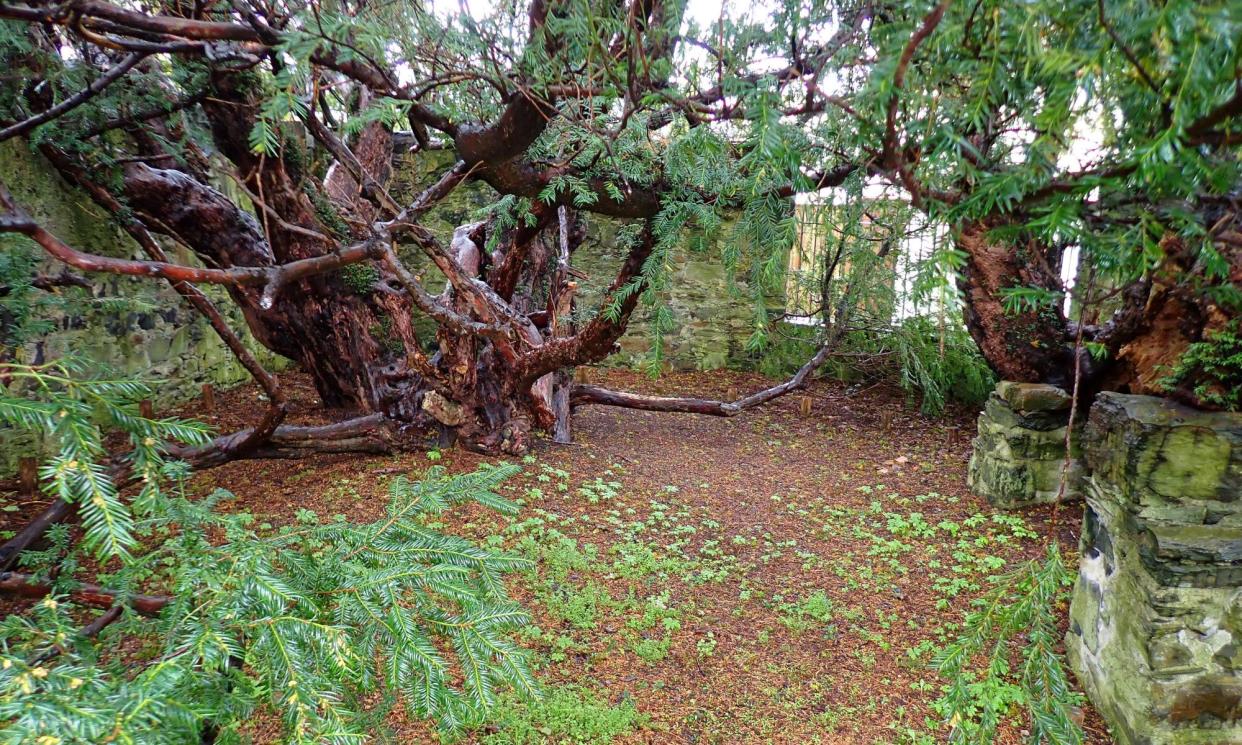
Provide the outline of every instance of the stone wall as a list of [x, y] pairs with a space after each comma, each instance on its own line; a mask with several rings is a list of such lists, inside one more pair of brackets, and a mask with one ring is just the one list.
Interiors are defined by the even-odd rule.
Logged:
[[[673, 318], [673, 328], [664, 335], [663, 350], [666, 367], [682, 370], [709, 370], [727, 367], [742, 367], [752, 361], [745, 351], [745, 345], [754, 328], [754, 302], [744, 282], [730, 282], [717, 247], [712, 246], [702, 253], [681, 249], [674, 252], [670, 291], [665, 299]], [[587, 242], [574, 257], [573, 264], [590, 278], [582, 283], [580, 309], [593, 311], [625, 257], [611, 239], [613, 224], [593, 215], [589, 219]], [[640, 302], [626, 332], [619, 341], [620, 351], [604, 364], [628, 366], [638, 364], [649, 354], [652, 342], [651, 310]]]
[[[223, 345], [208, 324], [162, 281], [97, 275], [97, 288], [71, 313], [62, 313], [53, 319], [55, 330], [17, 351], [19, 359], [35, 363], [72, 353], [98, 364], [100, 371], [145, 378], [154, 385], [156, 403], [167, 404], [198, 394], [204, 381], [226, 387], [249, 379], [247, 373]], [[86, 194], [65, 184], [48, 163], [21, 140], [0, 143], [0, 173], [19, 203], [52, 232], [76, 248], [110, 256], [139, 257], [139, 247]], [[265, 350], [246, 334], [244, 321], [220, 288], [206, 287], [230, 323], [267, 365], [281, 366], [283, 362]], [[10, 472], [18, 455], [26, 454], [38, 444], [21, 440], [15, 433], [0, 429], [0, 473]], [[0, 237], [0, 251], [41, 250], [27, 239], [10, 234]], [[48, 259], [45, 270], [57, 274], [64, 266]], [[168, 246], [180, 262], [190, 258]]]
[[[968, 469], [968, 486], [991, 503], [1001, 508], [1015, 508], [1057, 500], [1065, 458], [1066, 432], [1070, 417], [1070, 397], [1060, 388], [1050, 385], [1001, 381], [990, 396], [977, 422], [978, 431]], [[1083, 469], [1078, 459], [1077, 436], [1070, 442], [1075, 451], [1069, 467], [1064, 498], [1078, 497]]]
[[1219, 745], [1242, 742], [1242, 414], [1204, 413], [1155, 397], [1102, 393], [1092, 407], [1083, 438], [1090, 475], [1087, 481], [1080, 575], [1073, 596], [1067, 651], [1080, 681], [1122, 745]]

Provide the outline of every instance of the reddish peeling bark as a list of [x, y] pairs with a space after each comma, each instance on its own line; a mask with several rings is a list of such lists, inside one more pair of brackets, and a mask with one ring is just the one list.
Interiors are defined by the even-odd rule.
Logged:
[[1109, 348], [1111, 364], [1100, 373], [1096, 388], [1104, 390], [1119, 390], [1151, 395], [1170, 395], [1192, 406], [1211, 409], [1215, 406], [1196, 390], [1201, 383], [1207, 385], [1207, 393], [1225, 394], [1216, 382], [1190, 379], [1171, 385], [1168, 378], [1190, 345], [1202, 341], [1214, 332], [1226, 332], [1237, 319], [1227, 308], [1216, 301], [1217, 295], [1209, 290], [1228, 284], [1242, 285], [1242, 235], [1236, 214], [1212, 215], [1219, 239], [1216, 245], [1229, 267], [1226, 277], [1206, 277], [1198, 270], [1196, 258], [1179, 237], [1168, 236], [1161, 242], [1166, 260], [1148, 281], [1141, 284], [1122, 310], [1095, 335]]
[[[274, 292], [259, 286], [230, 286], [230, 292], [257, 339], [269, 348], [300, 363], [312, 376], [325, 405], [380, 412], [393, 406], [408, 378], [403, 367], [395, 377], [390, 366], [401, 361], [400, 346], [418, 344], [411, 329], [390, 320], [410, 315], [406, 302], [394, 302], [385, 296], [358, 291], [339, 271], [317, 274], [285, 285]], [[138, 164], [126, 169], [125, 195], [135, 210], [157, 216], [169, 233], [188, 243], [206, 264], [223, 267], [262, 267], [327, 256], [329, 244], [268, 225], [269, 243], [259, 222], [214, 190], [177, 171], [155, 169]], [[302, 219], [296, 224], [319, 226], [308, 198], [285, 194], [282, 207], [286, 223], [296, 210]]]
[[989, 235], [987, 226], [976, 223], [962, 226], [955, 235], [956, 245], [967, 255], [960, 283], [964, 295], [966, 325], [984, 357], [1001, 379], [1052, 382], [1064, 387], [1071, 383], [1073, 375], [1072, 352], [1067, 346], [1066, 322], [1059, 309], [1051, 308], [1007, 314], [1003, 300], [1003, 291], [1009, 288], [1024, 287], [1054, 288], [1058, 286], [1057, 278], [1040, 248], [1034, 245], [1018, 246], [1002, 242]]
[[1001, 378], [1029, 382], [1048, 382], [1072, 390], [1075, 374], [1081, 375], [1079, 390], [1088, 399], [1101, 390], [1174, 397], [1201, 409], [1215, 406], [1195, 390], [1203, 382], [1214, 392], [1211, 381], [1188, 380], [1170, 387], [1169, 377], [1190, 345], [1228, 328], [1237, 318], [1211, 289], [1242, 282], [1242, 237], [1236, 212], [1205, 212], [1205, 222], [1215, 226], [1215, 247], [1229, 266], [1225, 277], [1207, 276], [1200, 259], [1179, 237], [1168, 235], [1161, 244], [1165, 260], [1153, 273], [1122, 288], [1088, 287], [1092, 304], [1110, 298], [1111, 315], [1101, 323], [1083, 325], [1082, 341], [1096, 344], [1104, 353], [1097, 358], [1083, 351], [1074, 365], [1077, 327], [1054, 308], [1007, 314], [1002, 298], [1005, 288], [1028, 287], [1059, 288], [1052, 261], [1036, 245], [1016, 246], [997, 240], [978, 224], [961, 227], [956, 236], [957, 246], [967, 255], [961, 278], [967, 326], [986, 360]]

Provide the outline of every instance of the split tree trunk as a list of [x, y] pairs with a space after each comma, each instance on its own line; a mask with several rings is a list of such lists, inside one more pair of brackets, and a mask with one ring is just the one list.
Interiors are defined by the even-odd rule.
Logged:
[[1056, 288], [1059, 278], [1037, 246], [1020, 247], [1000, 242], [988, 234], [988, 225], [972, 223], [959, 228], [955, 241], [967, 258], [961, 276], [966, 326], [985, 359], [1002, 379], [1035, 382], [1051, 382], [1068, 389], [1072, 386], [1073, 371], [1072, 350], [1066, 346], [1066, 321], [1057, 307], [1011, 313], [1006, 311], [1003, 295], [1004, 289], [1019, 287]]
[[1215, 405], [1201, 394], [1205, 392], [1223, 393], [1214, 381], [1187, 380], [1170, 389], [1167, 378], [1189, 346], [1231, 326], [1237, 318], [1215, 300], [1210, 288], [1242, 283], [1242, 233], [1236, 213], [1205, 212], [1205, 224], [1216, 226], [1217, 244], [1228, 266], [1225, 276], [1206, 276], [1200, 259], [1177, 236], [1167, 236], [1162, 243], [1164, 263], [1147, 276], [1120, 289], [1094, 285], [1090, 277], [1077, 278], [1094, 303], [1102, 301], [1109, 314], [1104, 323], [1083, 322], [1081, 338], [1104, 352], [1098, 358], [1081, 349], [1074, 364], [1079, 325], [1055, 307], [1007, 312], [1002, 294], [1008, 288], [1031, 287], [1059, 290], [1060, 259], [1036, 244], [1013, 245], [996, 240], [982, 223], [960, 226], [955, 241], [966, 257], [961, 279], [966, 326], [989, 364], [1001, 379], [1051, 383], [1072, 391], [1076, 374], [1081, 376], [1079, 391], [1088, 400], [1102, 390], [1175, 397], [1192, 406], [1211, 408]]

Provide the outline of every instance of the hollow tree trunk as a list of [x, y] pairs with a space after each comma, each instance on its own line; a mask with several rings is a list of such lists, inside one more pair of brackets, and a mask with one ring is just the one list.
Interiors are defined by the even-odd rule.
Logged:
[[1211, 375], [1203, 369], [1190, 369], [1184, 378], [1175, 382], [1168, 379], [1190, 345], [1210, 338], [1215, 333], [1237, 333], [1239, 318], [1236, 306], [1230, 305], [1229, 292], [1242, 282], [1242, 226], [1236, 213], [1208, 212], [1206, 222], [1216, 227], [1219, 251], [1226, 265], [1222, 275], [1211, 275], [1202, 271], [1202, 263], [1179, 236], [1166, 236], [1161, 245], [1166, 260], [1150, 277], [1126, 290], [1122, 308], [1104, 325], [1086, 329], [1107, 348], [1109, 363], [1096, 375], [1095, 388], [1153, 395], [1168, 395], [1199, 408], [1215, 408], [1220, 404], [1214, 397], [1228, 394], [1230, 372], [1222, 369]]

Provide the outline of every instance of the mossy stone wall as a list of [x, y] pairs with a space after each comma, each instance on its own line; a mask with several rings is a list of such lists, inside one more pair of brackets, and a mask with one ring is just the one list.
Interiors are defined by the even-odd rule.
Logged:
[[[154, 385], [156, 405], [167, 406], [198, 394], [204, 382], [224, 387], [248, 380], [248, 375], [206, 322], [163, 281], [94, 274], [95, 288], [79, 310], [54, 318], [55, 330], [18, 351], [21, 360], [33, 363], [72, 354], [95, 363], [101, 373], [140, 377]], [[23, 141], [15, 140], [0, 144], [0, 176], [19, 204], [62, 240], [80, 250], [116, 257], [142, 257], [140, 248], [110, 217], [83, 192], [66, 184], [46, 161]], [[280, 367], [285, 363], [256, 343], [247, 332], [240, 314], [219, 287], [205, 287], [232, 326], [267, 364]], [[0, 472], [11, 469], [17, 457], [36, 444], [22, 441], [13, 432], [0, 430]], [[104, 308], [100, 298], [124, 298], [123, 308]], [[6, 236], [0, 248], [14, 250], [21, 238]], [[170, 244], [167, 248], [180, 262], [192, 259]], [[58, 274], [64, 266], [49, 259], [45, 271]]]
[[[1001, 508], [1015, 508], [1078, 497], [1083, 470], [1079, 458], [1076, 433], [1070, 436], [1073, 450], [1066, 472], [1066, 435], [1070, 417], [1070, 397], [1060, 388], [1050, 385], [1001, 381], [989, 398], [977, 422], [978, 431], [968, 469], [968, 487]], [[1061, 490], [1063, 470], [1066, 476], [1066, 488]]]
[[1071, 606], [1067, 651], [1079, 679], [1121, 745], [1197, 745], [1242, 743], [1242, 414], [1205, 413], [1156, 397], [1102, 393], [1093, 404], [1083, 438], [1088, 469], [1080, 571]]

